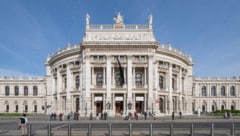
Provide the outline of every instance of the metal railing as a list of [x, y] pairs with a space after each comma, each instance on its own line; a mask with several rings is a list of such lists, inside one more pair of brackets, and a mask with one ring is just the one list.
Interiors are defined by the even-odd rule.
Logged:
[[[195, 130], [197, 129], [197, 125], [202, 124], [200, 123], [189, 123], [189, 124], [185, 131], [186, 131], [190, 132], [187, 134], [193, 136], [195, 135]], [[204, 130], [211, 133], [207, 134], [213, 136], [215, 135], [215, 123], [208, 123], [206, 128], [205, 126], [204, 129], [199, 129], [199, 127], [198, 126], [198, 130]], [[67, 136], [72, 136], [72, 124], [75, 124], [73, 123], [61, 123], [61, 125], [67, 128]], [[169, 131], [169, 135], [172, 136], [174, 135], [175, 129], [177, 132], [177, 127], [175, 127], [176, 123], [169, 123], [168, 125]], [[105, 129], [107, 129], [108, 136], [112, 136], [112, 132], [114, 131], [112, 127], [112, 125], [117, 124], [119, 123], [107, 123], [109, 124], [105, 124]], [[92, 136], [93, 134], [93, 123], [90, 123], [86, 124], [85, 123], [85, 127], [87, 125], [87, 136]], [[152, 136], [154, 131], [153, 126], [154, 123], [146, 123], [146, 125], [149, 126], [144, 129], [147, 129], [148, 133], [147, 135]], [[48, 123], [47, 128], [47, 136], [51, 136], [53, 135], [53, 131], [54, 123]], [[235, 136], [235, 128], [236, 130], [235, 122], [230, 122], [231, 126], [226, 129], [228, 129], [230, 130], [230, 134], [231, 136]], [[133, 132], [133, 125], [135, 125], [138, 123], [129, 123], [128, 126], [128, 135], [131, 136], [132, 136]], [[31, 136], [36, 135], [32, 130], [32, 124], [28, 124], [28, 136]], [[181, 126], [181, 123], [177, 124], [179, 125], [180, 124]], [[196, 124], [196, 129], [195, 127]], [[134, 129], [136, 129], [135, 127]], [[239, 128], [238, 129], [239, 131]], [[179, 129], [178, 130], [179, 132]]]

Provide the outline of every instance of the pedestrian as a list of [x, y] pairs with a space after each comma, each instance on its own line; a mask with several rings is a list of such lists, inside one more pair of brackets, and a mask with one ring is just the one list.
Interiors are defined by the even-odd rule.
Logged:
[[175, 114], [176, 113], [172, 112], [172, 120], [174, 120]]
[[62, 121], [63, 117], [63, 113], [60, 113], [59, 116], [59, 121]]
[[180, 110], [179, 114], [180, 120], [182, 117], [182, 112]]
[[24, 115], [20, 118], [19, 123], [19, 127], [21, 130], [21, 132], [22, 136], [28, 135], [27, 134], [27, 129], [28, 117], [27, 119], [26, 114], [22, 114]]
[[144, 117], [146, 121], [147, 118], [147, 112], [144, 112]]
[[227, 119], [227, 112], [225, 110], [224, 115], [224, 119]]
[[136, 120], [138, 120], [138, 114], [135, 110], [134, 115]]

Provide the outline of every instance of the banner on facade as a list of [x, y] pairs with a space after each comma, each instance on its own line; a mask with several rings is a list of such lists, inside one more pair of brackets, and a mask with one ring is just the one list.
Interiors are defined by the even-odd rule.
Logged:
[[123, 101], [123, 97], [121, 96], [116, 96], [115, 99], [115, 101]]
[[93, 100], [98, 101], [103, 101], [102, 96], [95, 96], [95, 99]]
[[136, 99], [136, 101], [144, 101], [144, 97], [142, 96], [137, 96]]

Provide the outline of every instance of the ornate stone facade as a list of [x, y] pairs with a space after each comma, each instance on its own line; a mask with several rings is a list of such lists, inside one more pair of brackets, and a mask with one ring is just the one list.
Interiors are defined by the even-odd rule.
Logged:
[[[42, 110], [37, 110], [37, 112], [45, 113], [49, 114], [53, 112], [66, 114], [70, 112], [80, 112], [80, 116], [89, 116], [91, 112], [95, 116], [105, 112], [112, 116], [119, 116], [128, 114], [130, 112], [135, 112], [140, 113], [145, 112], [152, 112], [159, 116], [168, 115], [172, 113], [181, 111], [185, 114], [190, 114], [199, 109], [202, 111], [210, 112], [219, 109], [240, 109], [239, 99], [239, 79], [214, 79], [210, 80], [197, 78], [193, 77], [193, 63], [191, 58], [169, 45], [159, 44], [154, 36], [152, 26], [152, 15], [149, 16], [148, 24], [142, 24], [138, 25], [130, 24], [124, 24], [122, 16], [118, 13], [115, 18], [115, 24], [105, 25], [90, 24], [90, 17], [87, 13], [85, 35], [82, 42], [77, 45], [70, 45], [63, 49], [48, 57], [46, 63], [46, 76], [40, 80], [10, 80], [3, 77], [0, 82], [0, 100], [2, 107], [0, 112], [6, 112], [6, 105], [9, 105], [8, 112], [15, 112], [16, 104], [21, 105], [19, 109], [24, 109], [24, 99], [32, 110], [33, 101], [32, 97], [28, 97], [20, 94], [19, 96], [12, 95], [6, 95], [6, 86], [11, 86], [10, 90], [14, 91], [13, 87], [24, 81], [21, 86], [37, 84], [41, 95], [33, 97], [36, 102], [42, 106]], [[220, 92], [222, 86], [226, 87], [224, 97]], [[213, 85], [216, 91], [210, 91]], [[10, 96], [15, 99], [10, 101]], [[34, 112], [30, 110], [27, 112]]]

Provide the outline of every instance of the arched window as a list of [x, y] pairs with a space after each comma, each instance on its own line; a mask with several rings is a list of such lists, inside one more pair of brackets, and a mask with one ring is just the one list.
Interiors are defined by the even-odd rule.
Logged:
[[7, 101], [6, 100], [4, 104], [5, 106], [5, 112], [9, 112], [9, 102]]
[[207, 93], [206, 86], [203, 86], [202, 89], [202, 96], [207, 96]]
[[76, 76], [75, 79], [75, 88], [78, 89], [80, 84], [79, 81], [79, 76]]
[[221, 89], [221, 96], [225, 96], [226, 94], [225, 90], [225, 86], [222, 86]]
[[216, 88], [217, 87], [213, 86], [211, 88], [211, 96], [216, 96]]
[[10, 91], [9, 86], [6, 86], [5, 89], [5, 96], [9, 96], [10, 95]]
[[38, 88], [39, 87], [35, 86], [33, 88], [33, 96], [37, 96], [38, 94]]
[[97, 73], [97, 79], [96, 77], [97, 82], [96, 80], [96, 84], [98, 87], [102, 87], [103, 83], [103, 74], [101, 73]]
[[159, 85], [160, 89], [163, 89], [164, 85], [163, 87], [164, 83], [164, 77], [160, 75], [159, 78]]
[[24, 96], [28, 96], [28, 87], [26, 86], [24, 86]]
[[19, 96], [19, 87], [17, 86], [16, 85], [14, 89], [15, 91], [15, 96]]
[[230, 91], [230, 96], [235, 96], [236, 95], [235, 92], [235, 87], [233, 86], [231, 86]]
[[135, 78], [136, 87], [142, 87], [143, 85], [143, 78], [142, 73], [136, 73]]

